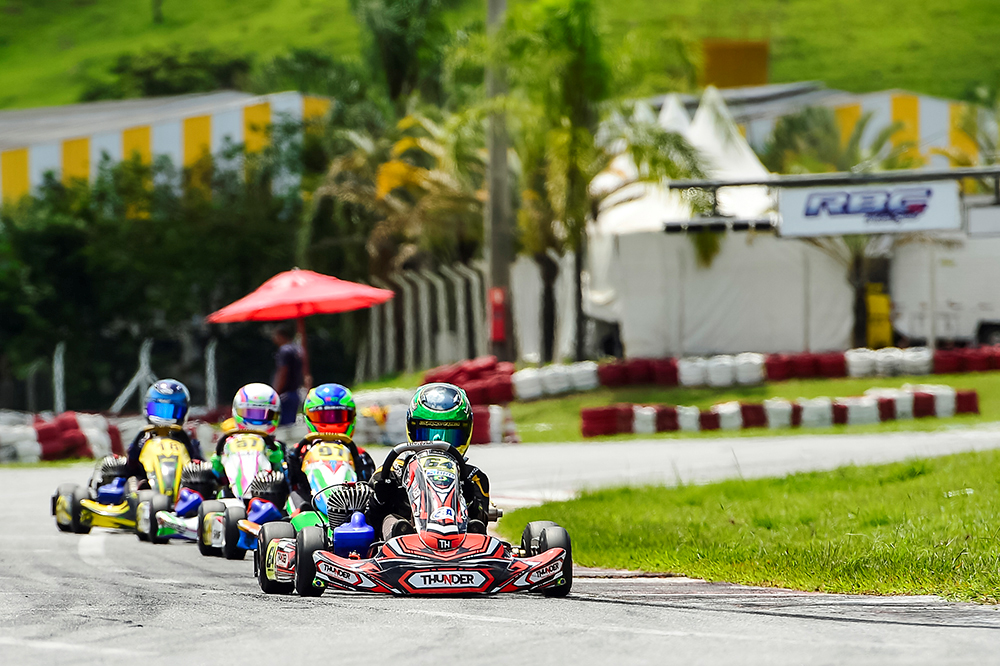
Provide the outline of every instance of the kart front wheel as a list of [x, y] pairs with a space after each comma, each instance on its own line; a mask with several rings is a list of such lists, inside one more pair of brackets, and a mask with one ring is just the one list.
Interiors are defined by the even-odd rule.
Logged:
[[170, 539], [158, 536], [158, 523], [156, 519], [157, 513], [161, 511], [171, 511], [170, 498], [162, 494], [155, 494], [146, 505], [148, 513], [148, 519], [149, 531], [148, 535], [150, 543], [155, 544], [165, 544]]
[[[62, 532], [72, 532], [71, 514], [69, 507], [74, 490], [77, 486], [77, 484], [66, 483], [59, 486], [53, 498], [52, 511], [58, 529]], [[66, 522], [60, 522], [60, 513], [65, 510], [64, 516], [68, 519]], [[59, 507], [60, 502], [63, 502], [63, 507]]]
[[240, 531], [237, 524], [239, 520], [245, 520], [247, 516], [245, 508], [241, 506], [231, 506], [226, 508], [223, 518], [223, 529], [224, 537], [222, 549], [223, 556], [229, 560], [241, 560], [245, 558], [247, 551], [239, 547]]
[[[148, 532], [143, 532], [140, 528], [140, 512], [144, 512], [148, 511], [148, 506], [150, 501], [155, 494], [152, 490], [144, 489], [136, 493], [133, 507], [134, 511], [135, 527], [137, 538], [142, 541], [148, 541], [149, 537]], [[130, 507], [134, 502], [130, 500]]]
[[316, 526], [305, 526], [296, 536], [296, 547], [294, 581], [294, 586], [299, 595], [303, 597], [317, 597], [322, 595], [325, 587], [317, 587], [313, 585], [316, 574], [316, 569], [313, 554], [326, 546], [323, 528]]
[[566, 553], [563, 566], [561, 582], [554, 586], [543, 589], [542, 593], [548, 597], [564, 597], [569, 593], [572, 586], [573, 574], [573, 568], [571, 542], [567, 530], [557, 525], [553, 525], [543, 529], [538, 541], [540, 553], [553, 548], [562, 548]]
[[258, 581], [262, 591], [267, 594], [291, 594], [294, 590], [294, 583], [277, 582], [268, 578], [266, 569], [268, 549], [270, 543], [275, 540], [285, 538], [295, 538], [295, 531], [291, 524], [281, 521], [262, 524], [258, 537], [256, 553]]
[[80, 486], [76, 486], [73, 490], [70, 499], [71, 528], [74, 533], [79, 534], [88, 534], [91, 530], [91, 525], [89, 519], [85, 521], [83, 515], [84, 508], [80, 502], [84, 499], [89, 499], [89, 495], [86, 489]]
[[524, 556], [530, 557], [538, 554], [543, 551], [539, 549], [539, 540], [544, 529], [550, 527], [558, 527], [557, 523], [550, 521], [534, 521], [527, 524], [522, 534], [521, 549]]
[[217, 500], [211, 500], [203, 502], [199, 507], [197, 522], [197, 540], [199, 552], [204, 556], [221, 556], [221, 549], [217, 547], [213, 547], [211, 543], [211, 525], [206, 524], [206, 518], [209, 513], [224, 513], [226, 509], [226, 505], [222, 502]]

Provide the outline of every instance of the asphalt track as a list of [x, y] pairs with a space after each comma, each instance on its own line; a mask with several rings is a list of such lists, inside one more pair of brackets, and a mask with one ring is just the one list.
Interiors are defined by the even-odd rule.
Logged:
[[[251, 576], [253, 563], [202, 558], [191, 544], [150, 545], [129, 535], [97, 530], [85, 536], [58, 533], [49, 514], [49, 497], [59, 482], [86, 480], [91, 467], [0, 469], [0, 501], [6, 513], [0, 538], [0, 664], [222, 664], [377, 663], [421, 664], [480, 663], [580, 664], [685, 663], [771, 664], [1000, 663], [1000, 615], [995, 607], [947, 603], [932, 597], [873, 598], [814, 594], [742, 587], [676, 578], [593, 577], [595, 572], [581, 572], [568, 599], [557, 600], [528, 595], [485, 598], [399, 598], [328, 593], [319, 599], [264, 596]], [[1000, 446], [1000, 432], [983, 430], [905, 436], [766, 438], [482, 448], [473, 451], [471, 460], [490, 472], [497, 497], [510, 506], [608, 484], [711, 480], [741, 474], [747, 477]]]

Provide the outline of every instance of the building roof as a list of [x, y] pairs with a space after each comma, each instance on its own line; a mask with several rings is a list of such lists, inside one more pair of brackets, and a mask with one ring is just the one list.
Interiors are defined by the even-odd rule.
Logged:
[[[825, 88], [821, 82], [808, 81], [793, 83], [719, 89], [719, 91], [734, 120], [741, 125], [755, 119], [787, 115], [804, 107], [822, 103], [827, 104], [835, 97], [845, 97], [849, 94], [842, 91]], [[700, 95], [685, 94], [680, 97], [690, 116], [699, 106]], [[661, 95], [646, 100], [656, 109], [661, 108], [668, 95]]]
[[5, 111], [0, 111], [0, 150], [60, 141], [76, 137], [119, 131], [131, 127], [208, 114], [244, 106], [257, 96], [232, 90], [201, 94], [87, 103], [64, 106]]

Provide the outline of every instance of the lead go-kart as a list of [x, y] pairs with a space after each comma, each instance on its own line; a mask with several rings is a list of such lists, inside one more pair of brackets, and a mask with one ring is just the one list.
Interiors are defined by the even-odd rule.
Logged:
[[[301, 596], [320, 596], [326, 589], [411, 595], [484, 594], [532, 591], [555, 597], [566, 596], [572, 587], [572, 562], [570, 538], [566, 530], [552, 522], [542, 521], [527, 524], [519, 548], [486, 534], [469, 533], [466, 504], [460, 490], [466, 460], [454, 447], [436, 441], [397, 445], [385, 459], [382, 470], [392, 470], [400, 454], [407, 454], [399, 474], [409, 499], [416, 533], [375, 542], [373, 528], [367, 525], [360, 506], [351, 515], [349, 522], [336, 527], [306, 526], [294, 536], [261, 540], [258, 579], [264, 593], [290, 593], [293, 589]], [[326, 514], [334, 515], [331, 505]], [[340, 496], [334, 492], [330, 501]]]

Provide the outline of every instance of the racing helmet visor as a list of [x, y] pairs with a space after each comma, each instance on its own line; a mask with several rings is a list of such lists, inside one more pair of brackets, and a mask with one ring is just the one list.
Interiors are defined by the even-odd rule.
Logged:
[[306, 418], [314, 424], [321, 425], [340, 425], [353, 423], [356, 413], [354, 408], [344, 407], [323, 407], [306, 410]]
[[468, 433], [465, 428], [459, 427], [434, 427], [415, 425], [410, 428], [411, 439], [415, 442], [441, 442], [457, 447], [461, 447], [467, 444]]
[[187, 410], [186, 406], [168, 402], [149, 402], [146, 406], [146, 411], [147, 417], [159, 419], [178, 421], [183, 420]]
[[278, 417], [278, 413], [274, 410], [262, 408], [244, 408], [239, 410], [239, 416], [246, 422], [252, 425], [263, 425], [272, 424]]

